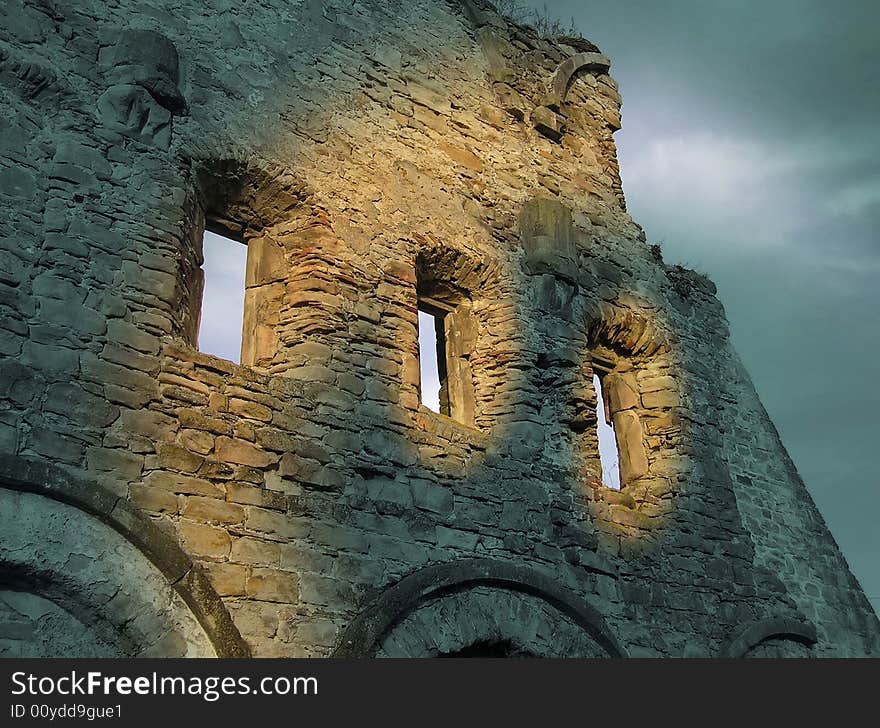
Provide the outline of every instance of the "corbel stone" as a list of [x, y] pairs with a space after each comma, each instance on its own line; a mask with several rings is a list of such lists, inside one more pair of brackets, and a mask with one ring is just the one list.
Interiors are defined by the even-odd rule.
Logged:
[[550, 273], [561, 278], [574, 281], [576, 276], [576, 259], [572, 215], [570, 209], [560, 202], [549, 198], [532, 198], [524, 203], [519, 214], [520, 240], [526, 255], [524, 260], [526, 272], [530, 274]]
[[147, 90], [156, 101], [173, 115], [183, 114], [188, 106], [179, 88], [179, 60], [177, 51], [174, 45], [167, 37], [155, 31], [145, 30], [125, 30], [120, 32], [114, 45], [101, 54], [106, 70], [106, 76], [111, 85], [120, 84], [129, 84], [139, 86]]
[[538, 106], [533, 111], [531, 115], [532, 124], [535, 130], [555, 142], [559, 142], [562, 138], [564, 131], [564, 126], [562, 118], [554, 111], [547, 106]]
[[110, 131], [150, 144], [166, 147], [170, 145], [172, 116], [187, 112], [186, 102], [179, 88], [179, 61], [176, 49], [171, 41], [158, 32], [146, 30], [124, 30], [118, 35], [114, 44], [103, 50], [100, 59], [109, 86], [98, 100], [97, 109], [99, 118]]

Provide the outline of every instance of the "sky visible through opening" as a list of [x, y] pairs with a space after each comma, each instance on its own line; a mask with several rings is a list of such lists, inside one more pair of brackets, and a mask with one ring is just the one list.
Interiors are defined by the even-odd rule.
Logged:
[[421, 400], [423, 405], [435, 412], [440, 413], [440, 403], [439, 399], [440, 387], [437, 354], [436, 318], [432, 315], [420, 310], [418, 316], [419, 359]]
[[237, 363], [240, 361], [244, 304], [247, 246], [206, 230], [203, 239], [203, 268], [205, 280], [198, 339], [200, 351]]
[[593, 378], [593, 383], [597, 398], [597, 432], [602, 473], [602, 483], [613, 490], [621, 490], [619, 463], [619, 455], [616, 434], [612, 424], [607, 421], [604, 403], [604, 395], [600, 377], [594, 373]]

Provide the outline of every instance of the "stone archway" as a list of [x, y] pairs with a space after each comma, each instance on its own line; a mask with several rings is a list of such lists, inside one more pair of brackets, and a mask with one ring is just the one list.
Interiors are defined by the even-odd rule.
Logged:
[[527, 657], [626, 657], [625, 653], [599, 613], [583, 601], [560, 586], [548, 575], [532, 567], [487, 559], [468, 559], [428, 567], [409, 575], [387, 590], [348, 626], [334, 655], [338, 657], [442, 657], [494, 656]]
[[160, 572], [127, 540], [94, 518], [74, 508], [36, 494], [0, 489], [0, 616], [0, 655], [30, 657], [90, 656], [95, 657], [146, 656], [215, 656], [211, 642], [179, 595], [167, 585]]
[[103, 657], [126, 656], [178, 657], [244, 657], [250, 653], [212, 586], [174, 541], [123, 501], [94, 483], [84, 483], [53, 467], [20, 458], [0, 457], [0, 657]]
[[744, 624], [734, 631], [722, 645], [719, 656], [725, 658], [804, 658], [813, 656], [811, 648], [817, 641], [817, 631], [811, 623], [789, 617], [773, 617]]
[[609, 657], [608, 652], [591, 635], [564, 613], [538, 596], [510, 588], [478, 585], [436, 596], [419, 605], [385, 633], [377, 646], [375, 657], [431, 658], [436, 657], [495, 657], [588, 658]]

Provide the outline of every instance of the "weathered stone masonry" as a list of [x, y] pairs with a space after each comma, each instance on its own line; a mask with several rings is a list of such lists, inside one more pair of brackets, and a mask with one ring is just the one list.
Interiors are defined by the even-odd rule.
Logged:
[[[879, 624], [797, 474], [728, 339], [726, 320], [711, 281], [668, 264], [626, 213], [612, 136], [620, 126], [620, 99], [605, 56], [584, 39], [547, 40], [505, 21], [480, 0], [284, 1], [222, 3], [10, 0], [0, 19], [0, 527], [0, 655], [102, 654], [279, 656], [493, 654], [552, 656], [859, 656], [880, 654]], [[249, 246], [242, 367], [197, 351], [203, 232], [209, 227]], [[420, 296], [449, 306], [451, 416], [436, 415], [420, 405], [417, 324]], [[622, 491], [601, 485], [592, 373], [602, 376], [621, 451]]]

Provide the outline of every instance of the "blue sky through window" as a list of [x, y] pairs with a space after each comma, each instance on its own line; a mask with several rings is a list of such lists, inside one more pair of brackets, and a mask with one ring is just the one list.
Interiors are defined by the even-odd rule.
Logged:
[[204, 271], [205, 281], [198, 338], [200, 351], [238, 363], [240, 360], [244, 304], [247, 246], [206, 230], [203, 240]]
[[421, 399], [423, 405], [436, 412], [440, 413], [440, 403], [439, 399], [440, 385], [438, 369], [437, 352], [436, 320], [434, 316], [423, 311], [418, 311], [418, 320], [419, 352]]
[[615, 431], [612, 424], [606, 420], [603, 391], [600, 376], [593, 374], [593, 383], [597, 396], [597, 432], [599, 444], [599, 450], [602, 469], [602, 480], [605, 485], [615, 490], [621, 490], [619, 463], [619, 455]]

